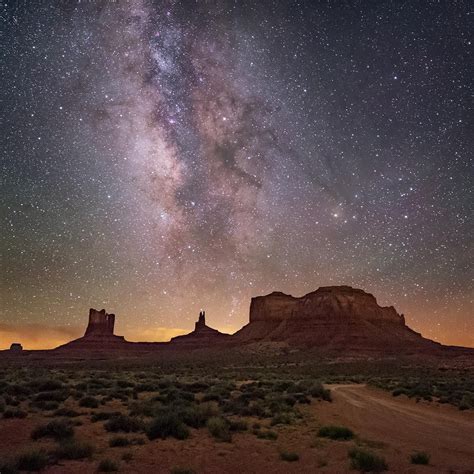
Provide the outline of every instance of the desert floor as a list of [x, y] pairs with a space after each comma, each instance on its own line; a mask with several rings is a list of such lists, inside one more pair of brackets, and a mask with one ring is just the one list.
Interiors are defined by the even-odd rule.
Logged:
[[[92, 458], [76, 461], [61, 461], [44, 469], [44, 473], [96, 473], [99, 461], [104, 458], [116, 460], [119, 465], [119, 471], [129, 473], [158, 473], [181, 472], [210, 473], [336, 473], [351, 472], [348, 451], [355, 446], [366, 448], [384, 457], [388, 465], [388, 472], [419, 473], [474, 473], [474, 414], [473, 410], [461, 411], [452, 406], [393, 396], [385, 391], [360, 384], [328, 385], [331, 390], [333, 402], [317, 401], [301, 406], [302, 419], [296, 423], [271, 427], [279, 435], [276, 440], [259, 439], [249, 431], [234, 434], [231, 442], [221, 442], [215, 439], [204, 429], [192, 429], [190, 437], [184, 441], [171, 438], [148, 441], [142, 445], [110, 448], [108, 444], [111, 434], [105, 431], [102, 423], [91, 423], [87, 416], [79, 416], [82, 425], [75, 428], [77, 438], [93, 443], [96, 450]], [[52, 440], [44, 439], [33, 441], [30, 435], [35, 426], [51, 420], [39, 412], [22, 419], [0, 419], [0, 459], [6, 459], [12, 454], [26, 449], [42, 447], [48, 450], [56, 446]], [[317, 437], [320, 426], [331, 424], [344, 426], [353, 430], [356, 437], [349, 441], [338, 441]], [[410, 455], [416, 451], [424, 451], [430, 454], [430, 464], [417, 466], [410, 463]], [[283, 451], [298, 453], [299, 460], [292, 462], [282, 460], [279, 454]], [[122, 410], [121, 401], [115, 400], [107, 404], [107, 410]], [[124, 452], [129, 453], [127, 461], [122, 460]], [[250, 416], [247, 421], [252, 424]]]

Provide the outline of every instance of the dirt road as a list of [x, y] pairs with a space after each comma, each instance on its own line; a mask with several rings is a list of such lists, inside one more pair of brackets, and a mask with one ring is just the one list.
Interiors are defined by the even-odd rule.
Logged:
[[[431, 456], [432, 472], [474, 472], [474, 412], [462, 412], [450, 406], [419, 402], [403, 397], [393, 397], [389, 393], [362, 385], [329, 385], [335, 402], [324, 410], [317, 406], [317, 417], [324, 422], [334, 422], [351, 428], [361, 437], [386, 444], [387, 458], [392, 468], [404, 473], [400, 459], [405, 461], [412, 451], [427, 451]], [[429, 472], [429, 468], [420, 468], [420, 472]]]

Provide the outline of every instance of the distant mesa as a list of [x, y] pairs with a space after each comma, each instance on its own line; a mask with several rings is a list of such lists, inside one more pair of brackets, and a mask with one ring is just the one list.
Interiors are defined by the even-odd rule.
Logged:
[[[188, 334], [172, 338], [170, 342], [130, 342], [114, 334], [115, 315], [93, 309], [89, 310], [89, 321], [84, 336], [55, 349], [55, 353], [72, 355], [75, 350], [79, 357], [91, 357], [90, 354], [108, 352], [112, 354], [138, 353], [143, 354], [167, 349], [178, 350], [245, 348], [251, 350], [270, 347], [279, 348], [311, 349], [311, 351], [329, 355], [359, 356], [415, 354], [444, 354], [446, 350], [474, 354], [473, 349], [448, 347], [424, 338], [406, 325], [403, 314], [398, 314], [393, 306], [381, 307], [373, 295], [348, 286], [331, 286], [320, 288], [301, 297], [295, 297], [279, 292], [251, 298], [249, 323], [232, 335], [222, 333], [206, 324], [205, 312], [201, 311], [193, 331]], [[21, 345], [13, 344], [10, 351], [21, 350]]]
[[23, 346], [19, 343], [12, 343], [10, 347], [10, 351], [13, 352], [19, 352], [23, 351]]

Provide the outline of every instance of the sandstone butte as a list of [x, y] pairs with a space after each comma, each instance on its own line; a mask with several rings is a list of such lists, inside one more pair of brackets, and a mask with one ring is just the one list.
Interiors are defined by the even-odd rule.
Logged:
[[[407, 326], [403, 314], [398, 314], [394, 307], [380, 307], [374, 296], [362, 290], [346, 286], [331, 286], [318, 289], [301, 297], [295, 297], [278, 292], [252, 298], [250, 306], [249, 323], [232, 335], [224, 334], [206, 325], [205, 312], [201, 312], [193, 332], [173, 338], [170, 342], [130, 342], [114, 334], [115, 315], [93, 309], [89, 313], [89, 322], [84, 336], [50, 351], [44, 351], [64, 354], [73, 353], [145, 353], [160, 350], [172, 350], [181, 351], [199, 349], [220, 350], [224, 348], [256, 348], [260, 347], [305, 348], [329, 354], [366, 354], [370, 355], [430, 354], [446, 355], [446, 351], [454, 354], [460, 351], [470, 356], [474, 354], [474, 349], [445, 346], [425, 338]], [[21, 351], [22, 355], [35, 351]]]

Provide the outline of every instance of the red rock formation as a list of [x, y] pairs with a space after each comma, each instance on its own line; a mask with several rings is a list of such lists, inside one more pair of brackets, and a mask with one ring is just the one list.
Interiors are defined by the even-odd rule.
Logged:
[[405, 348], [413, 349], [436, 344], [423, 338], [405, 325], [404, 316], [397, 313], [393, 307], [380, 307], [374, 296], [363, 291], [346, 286], [324, 287], [298, 298], [278, 292], [252, 299], [250, 309], [250, 322], [234, 335], [235, 339], [242, 343], [257, 342], [285, 342], [292, 345], [301, 345], [317, 347], [327, 350], [331, 349], [348, 351], [369, 350], [397, 350]]
[[177, 336], [171, 339], [170, 344], [172, 346], [176, 344], [179, 345], [184, 345], [187, 347], [207, 347], [211, 348], [215, 346], [216, 343], [220, 343], [230, 341], [231, 336], [220, 332], [206, 325], [205, 318], [205, 312], [201, 310], [198, 321], [195, 324], [195, 330], [188, 334], [180, 336]]
[[85, 336], [100, 335], [104, 335], [106, 336], [114, 334], [115, 315], [106, 313], [105, 309], [98, 311], [90, 307], [89, 314], [89, 320], [88, 325], [86, 329]]

